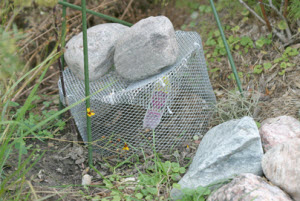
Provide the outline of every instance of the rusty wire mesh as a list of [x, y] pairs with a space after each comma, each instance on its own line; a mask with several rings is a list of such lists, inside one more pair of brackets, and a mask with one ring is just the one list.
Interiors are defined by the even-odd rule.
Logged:
[[[202, 134], [207, 131], [208, 122], [212, 114], [216, 100], [208, 75], [200, 36], [194, 32], [189, 32], [177, 31], [176, 35], [180, 51], [178, 58], [175, 64], [164, 69], [160, 74], [135, 83], [128, 83], [116, 74], [113, 70], [99, 80], [90, 83], [90, 90], [91, 94], [95, 93], [90, 99], [91, 103], [91, 108], [96, 113], [91, 119], [91, 125], [93, 145], [93, 149], [104, 155], [123, 152], [124, 144], [127, 143], [129, 148], [129, 152], [135, 152], [144, 149], [152, 149], [153, 137], [155, 135], [155, 146], [156, 150], [165, 150], [180, 144], [198, 134]], [[70, 105], [81, 100], [85, 97], [84, 82], [73, 75], [71, 71], [67, 68], [64, 72], [65, 86], [68, 105]], [[75, 121], [81, 136], [86, 143], [87, 141], [86, 126], [86, 113], [85, 104], [84, 102], [71, 109], [71, 113]], [[59, 87], [61, 100], [65, 104], [62, 92], [61, 82], [59, 80]], [[104, 89], [97, 93], [100, 89]]]

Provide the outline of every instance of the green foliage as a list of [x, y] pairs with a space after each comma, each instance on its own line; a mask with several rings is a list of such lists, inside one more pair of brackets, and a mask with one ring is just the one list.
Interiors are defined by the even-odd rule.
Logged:
[[187, 0], [176, 0], [176, 4], [175, 4], [177, 8], [186, 8], [190, 9], [191, 14], [194, 11], [198, 10], [198, 9], [200, 5], [199, 1], [195, 0], [185, 1]]
[[272, 66], [273, 65], [269, 62], [265, 63], [264, 62], [263, 66], [265, 70], [267, 70], [271, 68]]
[[[65, 126], [65, 122], [59, 118], [55, 118], [47, 123], [47, 124], [38, 129], [36, 137], [40, 140], [43, 140], [43, 138], [50, 138], [54, 137], [53, 132], [54, 130], [61, 131], [63, 130]], [[38, 123], [48, 118], [53, 115], [58, 111], [54, 110], [51, 110], [49, 107], [50, 102], [43, 102], [44, 106], [45, 106], [41, 113], [37, 113], [30, 111], [27, 118], [23, 120], [23, 123], [30, 128], [34, 126]], [[32, 104], [31, 107], [36, 107], [39, 105], [35, 104]], [[35, 97], [36, 99], [40, 99], [40, 97], [36, 96]]]
[[263, 70], [262, 65], [255, 65], [253, 71], [254, 74], [258, 74], [262, 73]]
[[[231, 27], [227, 25], [223, 28], [225, 28], [225, 30], [229, 30], [234, 34], [232, 34], [227, 38], [227, 42], [231, 51], [237, 51], [241, 54], [243, 53], [241, 52], [248, 53], [249, 49], [253, 48], [254, 44], [251, 38], [247, 36], [240, 37], [236, 35], [240, 28], [239, 26]], [[219, 30], [214, 30], [216, 31], [210, 31], [208, 35], [208, 37], [205, 43], [206, 46], [214, 48], [213, 49], [213, 51], [205, 55], [209, 62], [214, 62], [215, 60], [219, 60], [219, 58], [224, 56], [227, 54], [226, 51], [223, 41], [220, 34]]]
[[200, 186], [195, 189], [182, 189], [183, 195], [181, 201], [205, 201], [206, 199], [211, 193], [210, 189], [208, 187], [204, 187]]
[[212, 11], [211, 6], [207, 5], [203, 5], [199, 6], [199, 12], [202, 13], [211, 13]]
[[268, 34], [267, 38], [264, 37], [260, 37], [256, 42], [255, 41], [256, 47], [260, 49], [261, 48], [265, 45], [270, 45], [272, 42], [272, 34]]
[[294, 22], [300, 19], [300, 1], [298, 0], [290, 0], [289, 6], [288, 9], [288, 14], [289, 20], [290, 18], [292, 22]]
[[[17, 54], [16, 53], [18, 49], [16, 42], [26, 36], [18, 31], [16, 26], [14, 25], [12, 31], [5, 31], [1, 26], [0, 29], [0, 38], [1, 36], [0, 43], [0, 79], [2, 84], [3, 83], [10, 79], [13, 79], [13, 77], [22, 67], [21, 62]], [[1, 84], [0, 85], [0, 90], [1, 88]]]
[[285, 30], [288, 26], [285, 21], [281, 20], [282, 21], [279, 21], [277, 25], [280, 30]]
[[137, 190], [145, 199], [148, 195], [149, 196], [153, 197], [158, 194], [158, 191], [157, 186], [164, 185], [171, 186], [170, 181], [175, 182], [176, 182], [181, 178], [180, 175], [185, 173], [186, 169], [184, 167], [180, 167], [179, 163], [172, 162], [168, 161], [164, 162], [161, 162], [159, 158], [155, 158], [158, 160], [156, 160], [154, 165], [148, 167], [146, 171], [148, 173], [144, 174], [140, 172], [139, 178], [139, 182], [136, 188], [136, 192]]
[[[227, 78], [231, 80], [236, 80], [234, 75], [232, 72], [230, 75], [229, 74]], [[243, 77], [243, 72], [238, 72], [238, 75], [241, 80]]]
[[281, 69], [281, 71], [277, 74], [282, 75], [284, 75], [286, 71], [286, 68], [295, 66], [295, 64], [289, 62], [290, 57], [297, 56], [299, 55], [299, 51], [295, 48], [287, 47], [281, 56], [281, 57], [276, 58], [273, 62], [276, 63], [278, 63]]
[[54, 7], [58, 2], [58, 0], [14, 0], [14, 6], [23, 7], [29, 7], [33, 6], [34, 1], [38, 6], [49, 7]]

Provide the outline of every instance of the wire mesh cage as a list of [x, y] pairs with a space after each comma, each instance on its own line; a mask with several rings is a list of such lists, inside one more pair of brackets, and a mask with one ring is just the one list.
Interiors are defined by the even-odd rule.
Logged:
[[[209, 79], [200, 36], [195, 32], [176, 31], [176, 37], [179, 47], [179, 55], [175, 64], [166, 68], [159, 74], [144, 80], [133, 83], [128, 83], [118, 75], [113, 70], [100, 79], [90, 83], [90, 91], [92, 95], [90, 99], [91, 107], [95, 114], [91, 119], [91, 126], [93, 146], [93, 150], [100, 152], [103, 155], [122, 152], [126, 142], [131, 153], [141, 149], [152, 149], [153, 137], [155, 137], [155, 150], [165, 150], [178, 145], [187, 140], [192, 138], [192, 136], [206, 132], [209, 120], [213, 112], [214, 106], [216, 99]], [[70, 105], [79, 101], [85, 98], [85, 94], [84, 81], [80, 80], [67, 68], [63, 73], [67, 100], [64, 100], [61, 83], [59, 80], [59, 84], [60, 97], [63, 103]], [[87, 143], [86, 112], [86, 107], [84, 102], [72, 107], [71, 112], [83, 140]]]

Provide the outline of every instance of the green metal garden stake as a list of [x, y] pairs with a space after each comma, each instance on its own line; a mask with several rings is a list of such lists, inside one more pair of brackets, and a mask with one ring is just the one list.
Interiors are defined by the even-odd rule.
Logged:
[[[85, 95], [87, 98], [90, 94], [89, 87], [89, 76], [88, 61], [88, 57], [87, 38], [87, 29], [86, 10], [86, 2], [85, 0], [81, 0], [82, 16], [82, 23], [83, 43], [84, 63], [85, 88]], [[89, 97], [86, 101], [86, 114], [87, 122], [86, 120], [87, 126], [88, 148], [88, 163], [91, 168], [93, 166], [92, 161], [92, 148], [91, 125], [91, 118], [88, 114], [87, 111], [91, 110], [90, 109], [90, 100]]]
[[243, 97], [243, 92], [240, 80], [237, 72], [236, 67], [233, 60], [230, 50], [230, 49], [227, 43], [226, 38], [223, 31], [218, 15], [215, 7], [214, 4], [213, 0], [210, 0], [210, 2], [213, 12], [215, 18], [221, 35], [223, 41], [228, 57], [232, 70], [238, 86], [238, 88], [240, 92], [242, 97]]
[[[65, 46], [66, 29], [66, 7], [67, 6], [63, 5], [62, 12], [63, 21], [62, 22], [62, 35], [61, 48], [63, 49]], [[64, 55], [61, 56], [61, 62], [63, 68], [64, 66]], [[66, 0], [62, 0], [65, 2], [66, 2]]]
[[[66, 29], [66, 8], [68, 8], [64, 5], [63, 4], [62, 11], [62, 15], [63, 19], [62, 24], [62, 33], [61, 38], [62, 36], [61, 43], [61, 48], [63, 49], [65, 46]], [[62, 103], [60, 97], [59, 99], [59, 110], [62, 110], [64, 107]], [[61, 64], [63, 70], [64, 68], [64, 57], [63, 53], [61, 57], [60, 60], [61, 58]], [[62, 119], [62, 115], [59, 115], [59, 119]], [[66, 2], [66, 0], [62, 0], [65, 2]], [[64, 84], [63, 81], [62, 84]]]

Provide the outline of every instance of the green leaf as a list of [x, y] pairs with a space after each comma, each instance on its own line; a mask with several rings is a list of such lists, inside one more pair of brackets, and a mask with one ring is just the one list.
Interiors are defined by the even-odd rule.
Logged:
[[120, 195], [117, 195], [113, 196], [113, 197], [112, 201], [121, 201], [121, 199]]
[[220, 36], [220, 32], [221, 31], [218, 30], [214, 31], [214, 33], [215, 37], [219, 37]]
[[258, 129], [262, 126], [261, 125], [259, 122], [255, 121], [256, 125], [257, 125]]
[[136, 198], [141, 199], [143, 198], [143, 195], [140, 193], [136, 193], [135, 196]]
[[9, 106], [12, 107], [18, 107], [20, 104], [16, 102], [10, 101], [9, 102]]
[[258, 74], [260, 74], [263, 70], [261, 65], [256, 65], [253, 70], [253, 73]]
[[225, 54], [226, 56], [226, 50], [227, 49], [223, 48], [219, 50], [219, 53], [224, 56]]
[[[299, 55], [299, 50], [298, 52], [296, 48], [291, 48], [289, 52], [288, 50], [287, 54], [290, 56], [295, 56]], [[287, 49], [290, 48], [289, 46]], [[286, 51], [285, 50], [285, 52], [286, 52]]]
[[234, 27], [231, 29], [234, 33], [235, 32], [240, 30], [240, 27], [238, 25]]
[[280, 58], [276, 58], [274, 61], [274, 63], [278, 63], [283, 60], [282, 59], [280, 56]]
[[277, 74], [281, 75], [284, 75], [285, 74], [285, 70], [283, 70]]
[[180, 177], [179, 173], [173, 173], [171, 176], [171, 178], [172, 180], [177, 182], [178, 181], [182, 178]]
[[240, 13], [244, 16], [248, 16], [250, 12], [248, 11], [250, 10], [245, 9]]
[[173, 185], [173, 188], [179, 189], [180, 191], [181, 187], [180, 184], [176, 183], [173, 183], [172, 187]]
[[280, 30], [284, 30], [288, 27], [286, 23], [284, 23], [286, 22], [282, 20], [277, 24], [279, 25], [277, 25]]
[[202, 196], [203, 195], [209, 195], [210, 194], [210, 190], [206, 187], [199, 186], [198, 188], [197, 186], [196, 192], [197, 190], [197, 194]]
[[211, 37], [212, 38], [208, 38], [206, 42], [206, 45], [211, 46], [213, 46], [217, 44], [217, 42]]
[[269, 62], [263, 64], [265, 70], [267, 70], [271, 68], [272, 66], [273, 65]]
[[296, 64], [291, 63], [287, 63], [288, 68], [289, 67], [292, 67], [296, 65]]
[[181, 167], [179, 171], [179, 173], [183, 174], [184, 172], [185, 174], [186, 169], [183, 167]]
[[18, 138], [20, 139], [17, 139], [15, 144], [15, 148], [19, 150], [21, 154], [25, 154], [29, 153], [27, 151], [25, 140], [24, 142], [23, 138]]
[[244, 23], [250, 19], [247, 17], [243, 17], [242, 20], [243, 24]]
[[287, 63], [286, 62], [282, 62], [280, 65], [280, 69], [281, 68], [285, 69], [287, 67]]
[[256, 42], [255, 41], [256, 47], [261, 48], [264, 46], [265, 42], [264, 40], [260, 38], [260, 40], [259, 38]]
[[157, 188], [152, 188], [154, 187], [150, 188], [152, 187], [147, 187], [146, 189], [149, 193], [153, 195], [157, 195]]

